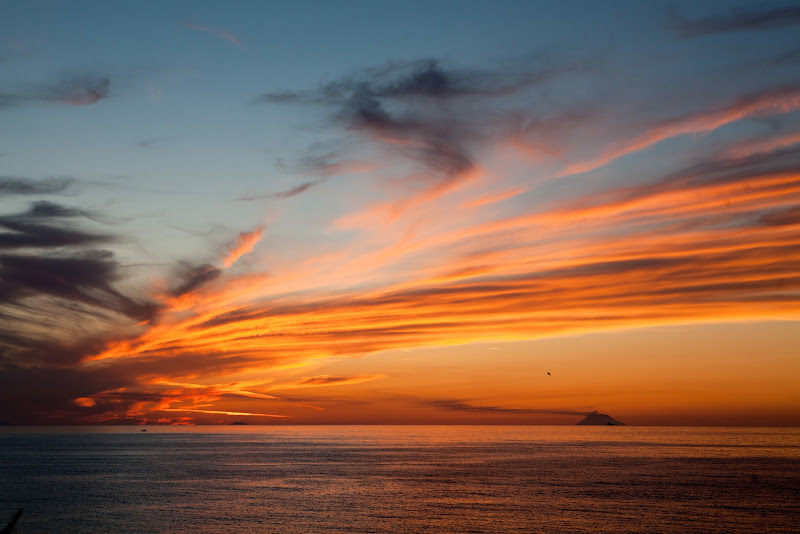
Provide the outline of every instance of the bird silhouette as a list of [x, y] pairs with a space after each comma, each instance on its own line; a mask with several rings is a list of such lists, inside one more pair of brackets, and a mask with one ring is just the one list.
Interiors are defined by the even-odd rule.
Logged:
[[548, 370], [547, 375], [550, 376], [551, 376], [551, 374]]

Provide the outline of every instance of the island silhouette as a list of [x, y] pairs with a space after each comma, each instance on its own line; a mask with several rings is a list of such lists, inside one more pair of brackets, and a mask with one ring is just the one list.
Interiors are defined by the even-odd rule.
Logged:
[[585, 418], [577, 423], [577, 425], [613, 425], [624, 426], [624, 423], [621, 422], [606, 414], [602, 414], [597, 411], [590, 412], [592, 413], [587, 414]]

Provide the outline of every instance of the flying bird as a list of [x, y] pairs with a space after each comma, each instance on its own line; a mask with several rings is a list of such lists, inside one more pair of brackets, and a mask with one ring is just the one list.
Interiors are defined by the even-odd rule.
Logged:
[[551, 376], [551, 374], [548, 370], [547, 375], [550, 376]]

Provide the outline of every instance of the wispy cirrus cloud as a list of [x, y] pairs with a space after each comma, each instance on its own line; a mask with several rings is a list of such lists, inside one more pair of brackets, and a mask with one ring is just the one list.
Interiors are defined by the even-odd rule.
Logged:
[[36, 179], [18, 176], [0, 176], [0, 195], [42, 195], [59, 194], [64, 192], [77, 181], [71, 177], [61, 177], [42, 179]]
[[716, 109], [690, 113], [660, 120], [637, 129], [639, 133], [605, 148], [601, 154], [593, 158], [573, 163], [565, 167], [560, 174], [565, 175], [591, 171], [604, 166], [619, 158], [645, 149], [665, 140], [681, 135], [700, 134], [707, 134], [723, 126], [743, 119], [773, 116], [791, 112], [800, 109], [800, 86], [774, 88], [743, 97]]
[[0, 108], [39, 102], [57, 103], [78, 106], [82, 106], [94, 104], [108, 97], [111, 84], [110, 76], [89, 74], [63, 74], [50, 82], [30, 85], [23, 89], [12, 91], [0, 90]]
[[[311, 91], [270, 92], [260, 96], [257, 101], [278, 104], [296, 104], [321, 106], [329, 111], [331, 120], [346, 134], [356, 135], [370, 142], [374, 147], [407, 163], [412, 162], [417, 170], [409, 169], [406, 180], [415, 191], [412, 196], [434, 198], [470, 179], [479, 169], [477, 153], [483, 145], [499, 138], [512, 137], [515, 124], [515, 114], [511, 111], [499, 116], [490, 103], [515, 98], [527, 91], [567, 75], [586, 71], [590, 62], [586, 60], [558, 60], [544, 55], [526, 65], [502, 70], [457, 69], [444, 66], [440, 61], [430, 59], [404, 62], [390, 62], [383, 66], [366, 69]], [[288, 192], [288, 196], [295, 196], [320, 182], [309, 181]], [[395, 209], [404, 209], [398, 204]]]
[[242, 43], [236, 36], [231, 33], [219, 30], [211, 27], [188, 22], [184, 22], [182, 25], [187, 28], [207, 33], [214, 36], [225, 40], [233, 44], [245, 52], [249, 52], [249, 48]]
[[277, 390], [329, 386], [340, 386], [357, 384], [375, 380], [385, 377], [381, 375], [345, 376], [318, 375], [318, 376], [306, 377], [296, 382], [288, 384], [277, 384], [271, 388]]
[[585, 416], [592, 412], [592, 410], [579, 411], [571, 410], [564, 410], [541, 408], [513, 408], [488, 405], [483, 405], [468, 401], [459, 399], [423, 399], [418, 402], [424, 406], [451, 411], [496, 415], [523, 415], [527, 414], [544, 415], [564, 415]]
[[[452, 254], [445, 271], [433, 263], [403, 283], [391, 283], [354, 294], [297, 295], [288, 300], [263, 285], [265, 299], [242, 306], [232, 302], [222, 310], [203, 306], [203, 298], [215, 303], [219, 300], [211, 288], [195, 302], [195, 314], [96, 356], [95, 360], [144, 357], [169, 358], [173, 351], [197, 354], [218, 351], [252, 355], [275, 361], [361, 354], [440, 342], [460, 342], [495, 339], [521, 339], [561, 332], [719, 318], [788, 316], [796, 306], [786, 292], [800, 285], [795, 269], [800, 241], [791, 211], [800, 193], [795, 152], [778, 157], [753, 159], [749, 164], [709, 162], [637, 188], [623, 188], [533, 214], [495, 219], [482, 224], [431, 234], [385, 256], [381, 261], [389, 265], [408, 257], [423, 257], [444, 248]], [[786, 213], [778, 225], [766, 225], [763, 213]], [[327, 274], [334, 280], [347, 274], [335, 269]], [[364, 268], [374, 272], [381, 264], [369, 264]]]
[[706, 35], [730, 32], [764, 30], [785, 27], [800, 24], [800, 7], [793, 5], [753, 5], [752, 6], [732, 8], [726, 13], [697, 18], [688, 18], [675, 9], [669, 11], [672, 28], [679, 35], [683, 37], [698, 37]]

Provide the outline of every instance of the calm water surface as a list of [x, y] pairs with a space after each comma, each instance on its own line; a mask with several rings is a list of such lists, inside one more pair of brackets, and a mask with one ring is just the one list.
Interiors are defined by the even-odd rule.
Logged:
[[18, 527], [21, 534], [39, 533], [478, 532], [710, 532], [729, 533], [800, 532], [800, 428], [726, 428], [482, 426], [246, 427], [146, 427], [62, 428], [7, 428], [0, 433], [0, 529], [18, 506], [26, 508]]

